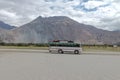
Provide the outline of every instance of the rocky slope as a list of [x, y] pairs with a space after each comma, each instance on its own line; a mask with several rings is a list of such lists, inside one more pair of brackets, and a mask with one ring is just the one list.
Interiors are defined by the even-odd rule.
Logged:
[[20, 43], [47, 43], [48, 41], [57, 40], [72, 40], [78, 42], [80, 42], [86, 44], [110, 44], [118, 42], [120, 42], [120, 32], [118, 31], [108, 31], [100, 29], [98, 29], [90, 25], [87, 25], [79, 23], [67, 17], [63, 16], [57, 16], [53, 17], [46, 17], [48, 18], [39, 17], [31, 22], [20, 27], [6, 32], [4, 33], [5, 37], [4, 39], [3, 37], [3, 41], [7, 42]]
[[5, 23], [1, 21], [0, 22], [0, 29], [4, 29], [9, 30], [15, 28], [14, 26], [10, 26], [10, 25]]

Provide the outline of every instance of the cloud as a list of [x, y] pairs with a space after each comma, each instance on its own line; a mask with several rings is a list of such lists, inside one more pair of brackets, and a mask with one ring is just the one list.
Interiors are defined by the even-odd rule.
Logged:
[[4, 16], [17, 18], [17, 15], [15, 13], [4, 10], [0, 10], [0, 15]]
[[[6, 10], [2, 10], [2, 9], [0, 10], [0, 19], [3, 19], [3, 20], [8, 21], [9, 24], [16, 24], [17, 22], [16, 20], [19, 19], [20, 16], [17, 15], [17, 16], [15, 12], [10, 12]], [[11, 20], [11, 19], [13, 19]], [[19, 23], [19, 22], [18, 23]]]
[[101, 1], [89, 1], [85, 3], [84, 4], [85, 8], [90, 9], [97, 8], [101, 6], [106, 5], [106, 3]]
[[2, 20], [9, 24], [19, 26], [29, 22], [36, 18], [36, 17], [41, 16], [47, 17], [52, 16], [67, 16], [73, 19], [78, 21], [79, 22], [92, 25], [102, 29], [113, 30], [115, 30], [120, 29], [119, 25], [120, 19], [120, 8], [119, 10], [120, 4], [120, 0], [34, 0], [0, 0], [0, 20]]

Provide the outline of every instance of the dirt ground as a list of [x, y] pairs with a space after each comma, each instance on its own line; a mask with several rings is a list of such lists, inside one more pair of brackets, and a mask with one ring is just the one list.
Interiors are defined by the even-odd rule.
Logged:
[[23, 49], [25, 50], [19, 49], [0, 49], [0, 80], [120, 80], [120, 52], [84, 52], [80, 55], [72, 54], [68, 53], [64, 54], [58, 54], [54, 53], [52, 54], [50, 53], [46, 50], [35, 50]]

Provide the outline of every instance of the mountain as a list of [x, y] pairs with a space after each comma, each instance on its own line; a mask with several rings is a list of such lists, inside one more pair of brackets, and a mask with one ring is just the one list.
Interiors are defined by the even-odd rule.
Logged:
[[15, 28], [14, 26], [11, 26], [1, 21], [0, 22], [0, 28], [8, 30]]
[[41, 16], [37, 18], [36, 19], [29, 23], [14, 29], [9, 31], [7, 31], [1, 36], [5, 36], [1, 39], [6, 42], [17, 43], [46, 43], [53, 40], [72, 40], [76, 42], [80, 42], [84, 44], [111, 44], [115, 43], [120, 42], [120, 32], [118, 31], [109, 31], [95, 28], [94, 26], [82, 24], [75, 21], [70, 18], [63, 16], [45, 17], [41, 17]]

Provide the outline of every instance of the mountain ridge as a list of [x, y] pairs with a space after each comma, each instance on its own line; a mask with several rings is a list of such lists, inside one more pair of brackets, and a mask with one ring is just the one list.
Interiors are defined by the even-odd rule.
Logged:
[[62, 16], [47, 17], [43, 17], [39, 16], [39, 17], [32, 21], [31, 22], [19, 27], [9, 31], [10, 32], [8, 32], [4, 34], [9, 34], [9, 36], [11, 36], [8, 42], [19, 43], [46, 43], [53, 40], [72, 40], [76, 42], [80, 42], [84, 44], [111, 44], [115, 43], [120, 42], [120, 32], [113, 31], [109, 31], [95, 28], [94, 26], [88, 25], [83, 24], [76, 21], [68, 17]]
[[15, 27], [5, 23], [2, 21], [0, 21], [0, 28], [2, 29], [11, 30], [9, 29], [14, 29]]

